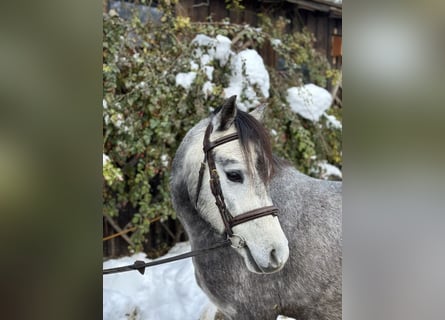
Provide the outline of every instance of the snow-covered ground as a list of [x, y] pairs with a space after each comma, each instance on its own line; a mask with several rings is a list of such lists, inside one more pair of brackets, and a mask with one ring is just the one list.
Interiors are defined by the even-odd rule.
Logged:
[[[112, 320], [137, 319], [144, 320], [193, 320], [197, 320], [209, 303], [208, 299], [195, 282], [194, 271], [191, 259], [186, 259], [147, 268], [144, 275], [136, 271], [131, 271], [103, 276], [103, 320]], [[143, 252], [132, 256], [109, 260], [103, 263], [103, 269], [133, 264], [137, 260], [150, 261]], [[187, 243], [179, 243], [168, 252], [163, 258], [177, 255], [189, 251], [191, 246]]]
[[[216, 309], [200, 289], [195, 281], [193, 264], [190, 258], [147, 268], [144, 275], [136, 271], [131, 271], [103, 276], [103, 320], [110, 320], [213, 320]], [[150, 261], [143, 252], [132, 256], [109, 260], [103, 263], [104, 269], [133, 264], [137, 260]], [[176, 245], [164, 256], [159, 259], [177, 255], [189, 251], [191, 247], [187, 241]], [[293, 318], [278, 316], [277, 320], [292, 320]]]

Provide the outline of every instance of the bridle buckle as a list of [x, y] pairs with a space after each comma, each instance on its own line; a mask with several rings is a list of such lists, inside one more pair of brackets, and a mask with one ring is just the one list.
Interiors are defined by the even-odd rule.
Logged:
[[233, 248], [240, 249], [246, 246], [247, 244], [246, 240], [241, 236], [237, 234], [232, 234], [232, 235], [227, 237], [231, 244], [232, 249]]

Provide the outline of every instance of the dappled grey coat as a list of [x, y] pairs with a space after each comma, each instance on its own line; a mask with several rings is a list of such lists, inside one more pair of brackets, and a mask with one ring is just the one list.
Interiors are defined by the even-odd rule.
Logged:
[[[290, 256], [283, 269], [273, 274], [256, 274], [248, 271], [241, 257], [229, 246], [204, 256], [194, 257], [195, 275], [199, 285], [217, 307], [225, 319], [246, 320], [274, 320], [280, 314], [300, 319], [341, 319], [341, 183], [314, 179], [299, 172], [289, 165], [283, 164], [276, 167], [270, 186], [270, 195], [275, 206], [279, 208], [279, 220], [289, 243]], [[219, 234], [200, 215], [196, 210], [193, 201], [195, 196], [188, 193], [186, 178], [178, 174], [182, 169], [182, 159], [187, 143], [187, 136], [177, 152], [173, 165], [171, 188], [174, 207], [190, 239], [192, 249], [206, 248], [224, 239], [224, 235]]]

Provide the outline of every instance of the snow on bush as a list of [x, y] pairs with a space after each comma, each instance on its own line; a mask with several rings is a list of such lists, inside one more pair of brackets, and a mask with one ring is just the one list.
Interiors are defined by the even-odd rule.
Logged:
[[[240, 99], [237, 105], [241, 110], [245, 111], [256, 106], [260, 103], [259, 98], [269, 98], [269, 90], [270, 84], [269, 75], [264, 65], [263, 60], [256, 50], [248, 49], [240, 52], [234, 57], [231, 67], [232, 73], [230, 80], [229, 87], [225, 89], [225, 95], [227, 98], [233, 95], [237, 95]], [[256, 88], [258, 88], [261, 95], [258, 94]]]
[[123, 179], [123, 175], [121, 169], [118, 168], [114, 166], [108, 155], [104, 154], [103, 155], [103, 176], [106, 182], [110, 185], [111, 185], [117, 181], [122, 181]]
[[320, 175], [322, 179], [326, 179], [326, 181], [329, 177], [334, 176], [341, 178], [342, 178], [342, 173], [339, 168], [338, 168], [331, 164], [327, 163], [327, 161], [323, 160], [318, 163], [318, 166], [321, 170], [321, 175]]
[[207, 98], [212, 92], [214, 85], [212, 82], [214, 69], [212, 65], [215, 61], [222, 67], [229, 63], [230, 74], [228, 74], [229, 80], [229, 86], [224, 89], [224, 96], [227, 98], [233, 95], [239, 96], [237, 102], [239, 108], [245, 111], [255, 107], [260, 103], [260, 99], [269, 97], [269, 92], [270, 84], [269, 75], [264, 64], [263, 60], [256, 50], [247, 49], [235, 54], [231, 49], [231, 40], [224, 36], [218, 35], [214, 38], [199, 33], [191, 42], [195, 48], [193, 52], [193, 60], [190, 61], [190, 67], [191, 71], [187, 73], [178, 73], [176, 76], [176, 85], [181, 86], [188, 91], [196, 78], [196, 71], [201, 70], [206, 76], [207, 80], [202, 87], [202, 91]]
[[196, 77], [196, 72], [190, 71], [192, 72], [184, 73], [179, 73], [177, 74], [175, 79], [176, 83], [176, 85], [181, 86], [186, 90], [189, 90], [192, 84]]
[[341, 130], [342, 129], [342, 125], [340, 121], [335, 118], [335, 116], [324, 113], [323, 116], [326, 117], [327, 121], [327, 124], [330, 128], [339, 129]]
[[105, 154], [103, 154], [103, 166], [110, 161], [110, 158]]
[[230, 57], [233, 53], [231, 50], [231, 40], [224, 36], [218, 35], [214, 38], [201, 34], [199, 34], [193, 39], [191, 43], [196, 46], [194, 53], [196, 57], [200, 58], [202, 67], [203, 66], [207, 65], [209, 61], [215, 60], [219, 61], [220, 66], [224, 66], [228, 61]]
[[332, 102], [332, 97], [330, 93], [325, 89], [321, 87], [317, 86], [313, 84], [307, 84], [301, 87], [292, 87], [287, 90], [287, 100], [292, 110], [297, 113], [304, 118], [309, 120], [315, 122], [319, 121], [320, 117], [330, 106]]
[[277, 47], [281, 45], [282, 43], [283, 42], [279, 39], [272, 39], [271, 41], [271, 45], [275, 47]]

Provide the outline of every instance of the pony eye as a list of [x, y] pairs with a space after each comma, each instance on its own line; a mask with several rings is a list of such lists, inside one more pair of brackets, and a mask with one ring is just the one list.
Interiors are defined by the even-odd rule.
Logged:
[[243, 178], [242, 174], [238, 171], [228, 171], [230, 172], [226, 172], [226, 175], [229, 180], [233, 182], [241, 183], [243, 182]]

